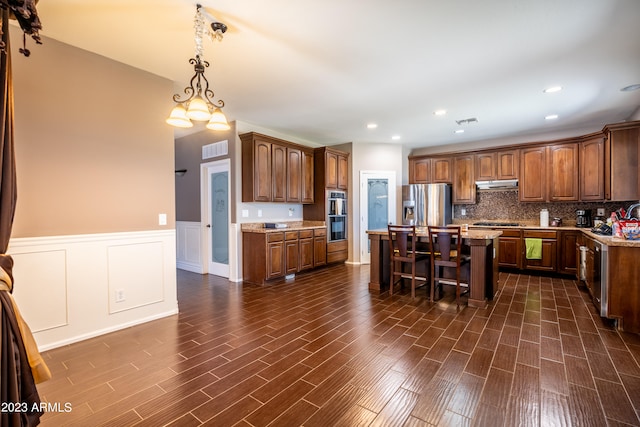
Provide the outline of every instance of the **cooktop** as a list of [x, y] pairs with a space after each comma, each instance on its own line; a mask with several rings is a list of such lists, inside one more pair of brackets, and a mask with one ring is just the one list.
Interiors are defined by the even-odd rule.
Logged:
[[509, 222], [475, 222], [477, 223], [473, 223], [473, 225], [478, 226], [492, 226], [496, 227], [505, 226], [518, 226], [521, 224]]

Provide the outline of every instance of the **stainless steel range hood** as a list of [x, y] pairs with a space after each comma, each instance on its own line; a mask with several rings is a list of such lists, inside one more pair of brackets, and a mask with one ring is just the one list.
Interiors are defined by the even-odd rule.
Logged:
[[486, 181], [476, 181], [476, 185], [479, 190], [512, 190], [518, 188], [518, 180], [488, 180]]

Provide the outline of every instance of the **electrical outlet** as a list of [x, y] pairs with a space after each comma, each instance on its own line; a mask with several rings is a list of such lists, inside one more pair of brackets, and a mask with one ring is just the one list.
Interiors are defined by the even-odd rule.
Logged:
[[605, 213], [605, 209], [603, 208], [597, 208], [597, 211], [596, 216], [604, 217]]
[[257, 214], [258, 217], [262, 217], [262, 210], [260, 209], [258, 209]]
[[244, 218], [248, 218], [249, 216], [249, 210], [247, 209], [243, 209], [242, 212], [242, 217]]
[[466, 210], [465, 208], [461, 208], [461, 215], [464, 216], [466, 215]]
[[167, 225], [167, 214], [161, 213], [159, 215], [159, 225]]
[[288, 213], [289, 217], [292, 217], [295, 211], [295, 209], [293, 208], [289, 208]]
[[121, 302], [125, 301], [125, 293], [123, 289], [119, 289], [114, 293], [116, 293], [115, 298], [116, 302]]

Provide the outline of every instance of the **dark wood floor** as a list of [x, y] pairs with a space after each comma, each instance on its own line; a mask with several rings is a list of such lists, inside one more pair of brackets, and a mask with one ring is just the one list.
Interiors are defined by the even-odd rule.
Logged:
[[213, 425], [230, 426], [438, 425], [443, 426], [603, 426], [640, 425], [640, 336], [620, 333], [599, 318], [584, 292], [573, 281], [525, 275], [501, 275], [501, 290], [488, 309], [461, 308], [458, 313], [451, 292], [438, 304], [430, 304], [422, 298], [413, 302], [406, 294], [375, 295], [368, 292], [368, 268], [340, 265], [263, 287], [230, 283], [216, 277], [177, 271], [180, 314], [44, 353], [55, 378], [38, 386], [43, 399], [57, 405], [71, 404], [71, 412], [46, 413], [43, 426]]

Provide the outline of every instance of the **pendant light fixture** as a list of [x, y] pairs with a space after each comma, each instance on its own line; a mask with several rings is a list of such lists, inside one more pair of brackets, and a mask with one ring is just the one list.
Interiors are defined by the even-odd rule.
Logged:
[[[230, 127], [222, 110], [225, 101], [220, 100], [213, 102], [214, 92], [209, 89], [209, 83], [204, 73], [209, 64], [204, 58], [203, 37], [205, 33], [205, 20], [201, 10], [202, 5], [198, 4], [194, 20], [195, 36], [195, 58], [189, 59], [189, 63], [193, 65], [195, 73], [190, 81], [190, 85], [185, 88], [186, 99], [180, 99], [180, 94], [174, 94], [173, 99], [176, 104], [166, 122], [174, 127], [189, 128], [193, 126], [192, 121], [208, 121], [206, 128], [213, 130], [229, 130]], [[213, 39], [221, 41], [227, 28], [225, 24], [214, 21], [211, 25], [211, 31], [207, 31], [208, 35]]]

